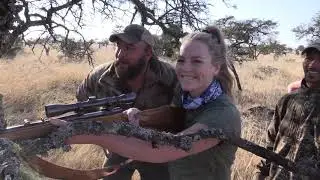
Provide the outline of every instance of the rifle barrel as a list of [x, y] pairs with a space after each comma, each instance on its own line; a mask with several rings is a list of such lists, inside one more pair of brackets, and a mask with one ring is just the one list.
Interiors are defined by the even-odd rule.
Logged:
[[[11, 126], [6, 128], [6, 129], [0, 131], [0, 138], [6, 138], [12, 140], [21, 140], [37, 138], [42, 137], [48, 134], [53, 131], [57, 127], [52, 124], [47, 120], [44, 121], [40, 120], [36, 120], [38, 121], [33, 121], [28, 124], [22, 125]], [[114, 120], [126, 120], [126, 115], [122, 114], [123, 109], [121, 108], [117, 108], [112, 110], [106, 111], [99, 111], [90, 113], [86, 113], [81, 115], [75, 114], [65, 116], [57, 117], [60, 119], [71, 122], [74, 121], [110, 121], [110, 122]]]

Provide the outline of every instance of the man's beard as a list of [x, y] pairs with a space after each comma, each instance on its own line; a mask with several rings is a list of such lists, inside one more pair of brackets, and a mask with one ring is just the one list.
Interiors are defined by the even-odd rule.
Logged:
[[308, 68], [305, 64], [304, 66], [304, 71], [305, 79], [308, 85], [308, 86], [319, 87], [320, 87], [320, 70], [319, 70], [315, 68]]
[[305, 71], [305, 79], [307, 83], [313, 86], [315, 86], [319, 87], [320, 85], [320, 72], [316, 71], [309, 70]]
[[116, 74], [119, 79], [123, 81], [130, 80], [131, 80], [137, 77], [144, 69], [146, 65], [146, 61], [143, 57], [139, 59], [137, 63], [133, 65], [128, 65], [127, 63], [127, 68], [125, 70], [120, 68], [120, 63], [118, 60], [115, 64], [115, 68]]

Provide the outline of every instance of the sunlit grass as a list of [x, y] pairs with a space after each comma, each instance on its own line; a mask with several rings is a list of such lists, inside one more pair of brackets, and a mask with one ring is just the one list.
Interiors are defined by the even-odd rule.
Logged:
[[[25, 119], [31, 120], [40, 118], [44, 116], [44, 105], [51, 103], [69, 103], [75, 101], [75, 92], [77, 87], [85, 77], [88, 72], [92, 69], [86, 61], [74, 63], [58, 58], [58, 53], [53, 51], [49, 56], [44, 56], [39, 60], [40, 51], [36, 48], [36, 55], [33, 54], [27, 49], [24, 54], [18, 56], [13, 60], [8, 61], [0, 59], [0, 91], [4, 96], [6, 118], [10, 125], [20, 123]], [[236, 65], [243, 88], [243, 92], [237, 92], [236, 99], [237, 105], [241, 111], [249, 107], [256, 105], [261, 105], [273, 108], [278, 99], [287, 92], [287, 85], [293, 81], [298, 80], [302, 77], [301, 58], [292, 54], [275, 61], [272, 56], [267, 56], [261, 57], [258, 61], [246, 62], [241, 65]], [[100, 167], [104, 160], [103, 152], [100, 147], [89, 145], [78, 145], [73, 147], [72, 152], [64, 153], [58, 150], [50, 152], [48, 159], [61, 165], [74, 168], [85, 169]], [[260, 158], [242, 150], [238, 150], [237, 157], [233, 169], [233, 179], [250, 179], [254, 169], [254, 165]], [[263, 145], [264, 140], [265, 128], [270, 119], [258, 119], [252, 118], [243, 118], [243, 126], [242, 137]], [[114, 55], [114, 50], [112, 47], [104, 48], [98, 49], [95, 55], [96, 65], [112, 60]], [[139, 179], [137, 173], [134, 179]]]

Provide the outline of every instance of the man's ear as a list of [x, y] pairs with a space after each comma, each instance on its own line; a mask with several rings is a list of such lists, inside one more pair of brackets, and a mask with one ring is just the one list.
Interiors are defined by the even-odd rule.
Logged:
[[145, 49], [145, 54], [147, 59], [151, 59], [153, 55], [153, 51], [151, 46], [149, 44]]

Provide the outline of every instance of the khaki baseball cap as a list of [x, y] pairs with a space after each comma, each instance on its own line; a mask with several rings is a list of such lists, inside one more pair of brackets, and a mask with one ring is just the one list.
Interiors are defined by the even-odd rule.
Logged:
[[140, 25], [134, 24], [130, 24], [122, 31], [124, 32], [112, 34], [109, 38], [110, 42], [115, 42], [119, 39], [127, 43], [133, 44], [139, 42], [139, 41], [143, 41], [145, 42], [153, 48], [155, 43], [155, 41], [151, 33], [144, 27]]
[[307, 51], [311, 49], [315, 49], [319, 51], [320, 53], [320, 39], [318, 40], [317, 40], [308, 45], [302, 52], [302, 55], [306, 53]]

